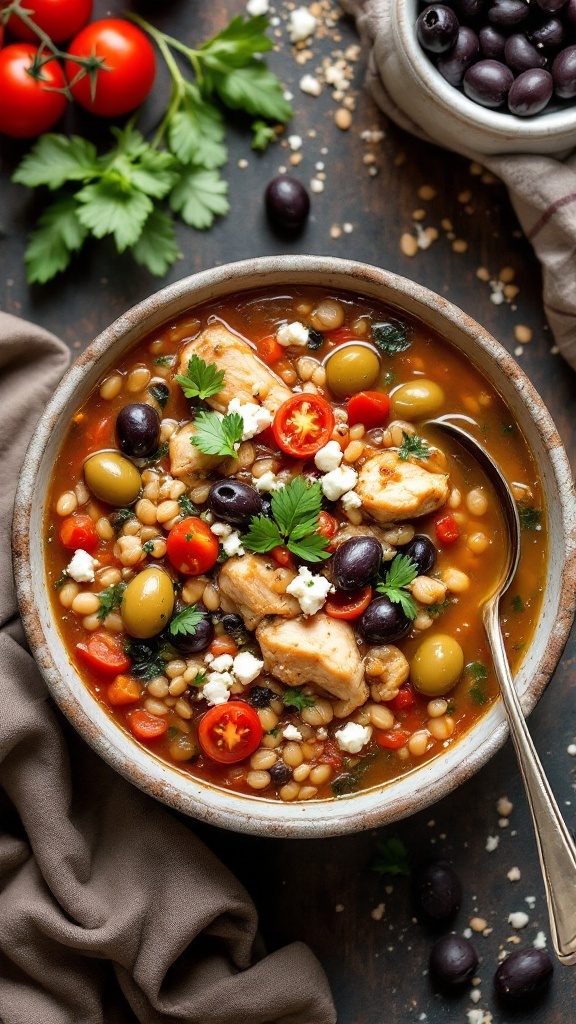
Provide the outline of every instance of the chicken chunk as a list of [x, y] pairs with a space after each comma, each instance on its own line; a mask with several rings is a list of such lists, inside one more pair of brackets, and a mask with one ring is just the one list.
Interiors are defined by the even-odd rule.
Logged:
[[171, 475], [175, 477], [189, 477], [195, 480], [205, 479], [216, 466], [225, 460], [220, 456], [211, 456], [203, 454], [190, 440], [195, 432], [194, 422], [188, 422], [170, 437], [169, 444], [170, 468]]
[[400, 460], [397, 450], [388, 449], [369, 458], [360, 469], [358, 482], [355, 489], [362, 500], [364, 510], [379, 523], [384, 524], [397, 520], [422, 516], [433, 512], [446, 502], [449, 493], [448, 474], [432, 472], [413, 462]]
[[257, 356], [255, 352], [245, 341], [234, 334], [219, 322], [208, 327], [182, 350], [177, 372], [185, 375], [191, 355], [196, 354], [208, 364], [215, 363], [218, 369], [225, 371], [224, 386], [219, 392], [208, 399], [208, 404], [218, 412], [226, 413], [230, 402], [235, 397], [242, 403], [254, 403], [263, 405], [273, 415], [282, 403], [292, 396], [292, 392], [269, 369]]
[[289, 620], [277, 618], [262, 623], [255, 633], [261, 648], [265, 669], [282, 682], [294, 687], [310, 684], [348, 703], [348, 713], [363, 704], [368, 696], [368, 690], [364, 681], [364, 672], [353, 629], [349, 624], [320, 612], [309, 617]]
[[409, 664], [403, 653], [396, 647], [392, 645], [385, 645], [372, 648], [365, 659], [365, 673], [366, 681], [370, 687], [372, 699], [377, 702], [392, 700], [397, 694], [399, 689], [409, 676]]
[[300, 614], [300, 607], [297, 600], [285, 592], [286, 588], [295, 577], [295, 573], [287, 569], [274, 566], [265, 557], [253, 554], [247, 554], [243, 556], [230, 558], [222, 566], [218, 580], [219, 590], [238, 611], [249, 630], [254, 630], [265, 616], [270, 615], [292, 618]]

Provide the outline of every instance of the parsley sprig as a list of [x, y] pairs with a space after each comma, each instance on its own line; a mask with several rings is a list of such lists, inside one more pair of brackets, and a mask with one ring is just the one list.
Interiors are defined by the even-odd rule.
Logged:
[[400, 604], [405, 615], [412, 621], [416, 618], [418, 609], [415, 601], [411, 594], [405, 589], [418, 575], [417, 566], [409, 556], [402, 554], [397, 554], [391, 562], [383, 580], [377, 584], [377, 591], [385, 595], [394, 603]]
[[[152, 37], [165, 61], [171, 77], [171, 92], [165, 114], [151, 141], [135, 128], [136, 116], [122, 128], [111, 128], [113, 140], [107, 151], [101, 153], [84, 137], [50, 133], [41, 136], [15, 170], [13, 181], [33, 189], [44, 188], [55, 194], [52, 202], [45, 207], [29, 240], [25, 258], [29, 282], [45, 283], [66, 269], [90, 236], [99, 239], [111, 236], [119, 253], [129, 251], [135, 261], [157, 276], [163, 276], [180, 256], [175, 231], [175, 216], [197, 230], [210, 229], [216, 217], [229, 213], [228, 187], [219, 170], [227, 161], [223, 108], [233, 112], [232, 121], [237, 124], [236, 110], [253, 117], [254, 147], [261, 149], [276, 136], [272, 125], [288, 121], [292, 113], [280, 83], [261, 57], [274, 45], [265, 33], [269, 22], [265, 15], [254, 17], [235, 16], [223, 30], [196, 49], [164, 33], [132, 12], [126, 15]], [[94, 76], [106, 73], [98, 58], [88, 58], [87, 72]], [[14, 3], [0, 16], [5, 20]]]
[[198, 610], [195, 604], [185, 608], [174, 616], [171, 621], [169, 627], [169, 631], [172, 636], [185, 635], [192, 635], [196, 632], [196, 628], [200, 622], [204, 617], [202, 611]]
[[297, 688], [288, 688], [284, 693], [282, 698], [283, 704], [287, 707], [293, 707], [300, 711], [304, 710], [305, 708], [314, 707], [316, 702], [315, 702], [314, 698], [306, 696]]
[[398, 456], [401, 461], [407, 461], [411, 456], [417, 459], [428, 459], [430, 455], [430, 445], [416, 434], [412, 435], [403, 432], [403, 440], [398, 452]]
[[296, 477], [285, 487], [279, 489], [272, 494], [271, 503], [272, 519], [262, 515], [252, 517], [249, 531], [242, 539], [243, 546], [256, 553], [265, 553], [278, 546], [285, 546], [296, 556], [308, 562], [317, 562], [330, 558], [330, 552], [326, 550], [329, 544], [329, 539], [318, 533], [318, 519], [322, 504], [322, 490], [318, 481], [309, 482], [303, 477]]
[[239, 413], [232, 413], [223, 417], [215, 412], [202, 410], [194, 420], [195, 434], [190, 437], [191, 443], [199, 449], [204, 455], [236, 457], [236, 445], [241, 441], [244, 428], [243, 420]]
[[97, 616], [100, 621], [104, 621], [115, 609], [119, 608], [123, 601], [123, 597], [126, 587], [126, 583], [118, 583], [110, 586], [97, 595], [100, 602], [100, 607], [97, 612]]
[[175, 379], [181, 387], [186, 397], [193, 399], [197, 398], [203, 401], [219, 392], [224, 384], [224, 370], [218, 370], [216, 363], [207, 364], [199, 355], [193, 354], [189, 360], [186, 375], [176, 375]]

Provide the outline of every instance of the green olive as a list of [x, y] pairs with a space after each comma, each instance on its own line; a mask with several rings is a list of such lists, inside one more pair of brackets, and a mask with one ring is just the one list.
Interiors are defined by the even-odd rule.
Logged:
[[410, 679], [415, 688], [423, 694], [432, 697], [444, 695], [451, 690], [461, 676], [464, 666], [464, 656], [460, 644], [451, 636], [444, 634], [437, 634], [432, 636], [427, 636], [421, 643], [411, 661], [410, 668]]
[[119, 507], [132, 504], [137, 498], [142, 486], [140, 473], [133, 463], [118, 452], [114, 451], [104, 451], [89, 457], [84, 464], [84, 474], [87, 486], [96, 497], [110, 505]]
[[336, 398], [344, 398], [356, 393], [373, 387], [380, 373], [380, 359], [374, 350], [366, 345], [352, 343], [343, 345], [334, 351], [326, 363], [327, 384], [329, 389]]
[[391, 396], [391, 405], [393, 417], [410, 421], [434, 413], [440, 409], [445, 401], [445, 394], [441, 387], [433, 381], [423, 378], [419, 378], [406, 383], [397, 388]]
[[132, 636], [142, 640], [156, 635], [164, 629], [171, 617], [174, 605], [174, 591], [171, 579], [165, 571], [155, 566], [150, 566], [139, 573], [127, 586], [121, 606], [122, 617], [125, 629]]

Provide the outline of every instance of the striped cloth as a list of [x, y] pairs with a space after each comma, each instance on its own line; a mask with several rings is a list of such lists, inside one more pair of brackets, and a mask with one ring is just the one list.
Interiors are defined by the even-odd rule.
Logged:
[[[463, 145], [457, 149], [463, 155], [484, 165], [507, 185], [511, 201], [523, 229], [542, 265], [544, 308], [558, 347], [569, 364], [576, 368], [576, 152], [563, 158], [533, 154], [487, 156], [475, 153]], [[392, 45], [391, 19], [394, 15], [394, 0], [340, 0], [341, 6], [356, 19], [359, 34], [368, 51], [367, 87], [380, 108], [401, 127], [426, 141], [442, 145], [442, 139], [433, 137], [404, 113], [391, 98], [385, 88], [378, 69], [385, 64]]]

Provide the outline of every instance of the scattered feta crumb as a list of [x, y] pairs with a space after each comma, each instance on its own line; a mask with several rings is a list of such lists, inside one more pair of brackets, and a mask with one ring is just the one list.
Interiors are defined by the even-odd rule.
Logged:
[[335, 736], [337, 742], [340, 749], [350, 753], [359, 753], [363, 747], [369, 742], [372, 734], [372, 726], [363, 726], [357, 723], [349, 721], [343, 727], [336, 731]]
[[353, 490], [358, 480], [358, 473], [350, 466], [341, 466], [324, 475], [321, 480], [321, 484], [322, 490], [326, 498], [330, 501], [335, 501], [342, 497], [348, 491]]
[[252, 479], [252, 484], [258, 492], [264, 492], [271, 493], [283, 487], [284, 485], [270, 469], [261, 476], [261, 477]]
[[242, 556], [245, 554], [245, 550], [241, 542], [238, 531], [232, 531], [222, 542], [222, 547], [226, 555], [230, 557], [237, 556]]
[[246, 7], [247, 12], [251, 17], [255, 17], [266, 14], [269, 10], [269, 0], [248, 0]]
[[521, 873], [519, 868], [515, 866], [510, 869], [507, 873], [508, 880], [512, 882], [520, 880], [521, 876]]
[[384, 915], [385, 909], [385, 903], [379, 903], [371, 912], [371, 918], [376, 921], [380, 921]]
[[570, 744], [567, 748], [567, 753], [572, 756], [576, 756], [576, 744]]
[[534, 909], [536, 901], [536, 897], [534, 896], [527, 896], [526, 898], [525, 896], [525, 901], [528, 905], [530, 909]]
[[483, 1024], [484, 1018], [484, 1011], [481, 1009], [472, 1009], [467, 1011], [467, 1016], [468, 1024]]
[[230, 695], [229, 690], [233, 683], [232, 676], [228, 673], [215, 673], [210, 674], [207, 681], [202, 688], [201, 692], [202, 696], [207, 702], [209, 706], [214, 706], [225, 703], [228, 701]]
[[292, 323], [282, 325], [278, 330], [276, 334], [277, 341], [284, 347], [297, 346], [301, 347], [306, 346], [309, 338], [309, 330], [299, 320]]
[[229, 524], [216, 521], [210, 527], [211, 532], [215, 534], [218, 538], [225, 538], [229, 536], [232, 532], [232, 528]]
[[303, 142], [302, 137], [296, 134], [294, 134], [289, 136], [287, 140], [289, 148], [294, 152], [295, 152], [301, 149]]
[[205, 656], [203, 661], [207, 664], [211, 664], [215, 659], [214, 660], [214, 655], [208, 652]]
[[315, 454], [314, 460], [316, 467], [323, 473], [328, 473], [340, 466], [343, 458], [343, 453], [341, 448], [337, 441], [331, 440]]
[[301, 732], [292, 724], [288, 724], [284, 729], [282, 733], [283, 738], [289, 741], [293, 741], [300, 742], [303, 738]]
[[299, 83], [301, 91], [308, 95], [317, 97], [321, 94], [322, 88], [321, 84], [318, 79], [311, 75], [309, 74], [303, 76]]
[[498, 836], [488, 836], [486, 842], [485, 848], [487, 852], [493, 852], [497, 849], [500, 840]]
[[355, 491], [351, 490], [343, 494], [341, 498], [341, 504], [346, 512], [358, 508], [362, 506], [362, 501], [359, 495]]
[[463, 935], [464, 937], [469, 939], [473, 936], [472, 928], [468, 927], [463, 930]]
[[214, 659], [211, 663], [210, 670], [216, 672], [225, 672], [231, 668], [232, 668], [234, 658], [229, 654], [223, 654], [214, 658]]
[[522, 911], [510, 913], [507, 920], [509, 924], [516, 929], [523, 929], [529, 923], [529, 915]]
[[317, 24], [316, 19], [308, 9], [304, 7], [299, 7], [292, 11], [289, 19], [288, 28], [291, 41], [295, 43], [303, 41], [313, 34]]
[[66, 569], [66, 574], [79, 583], [86, 582], [94, 583], [95, 577], [94, 569], [96, 562], [88, 552], [80, 548], [75, 551], [73, 556]]
[[496, 809], [498, 814], [502, 817], [508, 818], [512, 811], [514, 806], [511, 802], [506, 796], [501, 796], [496, 805]]
[[313, 193], [318, 194], [322, 193], [325, 187], [324, 182], [319, 178], [315, 177], [310, 180], [310, 188]]
[[253, 681], [260, 673], [264, 666], [264, 662], [259, 660], [250, 651], [242, 651], [234, 657], [232, 671], [237, 679], [242, 685], [246, 685]]
[[547, 939], [545, 934], [543, 931], [539, 931], [533, 941], [533, 946], [537, 949], [545, 949], [546, 947]]
[[470, 992], [470, 1000], [474, 1003], [478, 1003], [481, 997], [480, 989], [476, 988]]
[[315, 614], [324, 605], [328, 593], [334, 590], [329, 580], [320, 575], [313, 575], [306, 566], [300, 566], [297, 577], [287, 586], [286, 591], [297, 599], [304, 614], [309, 615]]
[[252, 403], [241, 403], [238, 398], [233, 398], [228, 405], [227, 414], [229, 415], [235, 412], [239, 414], [243, 422], [242, 441], [250, 439], [270, 426], [272, 422], [272, 416], [269, 410], [262, 406]]

